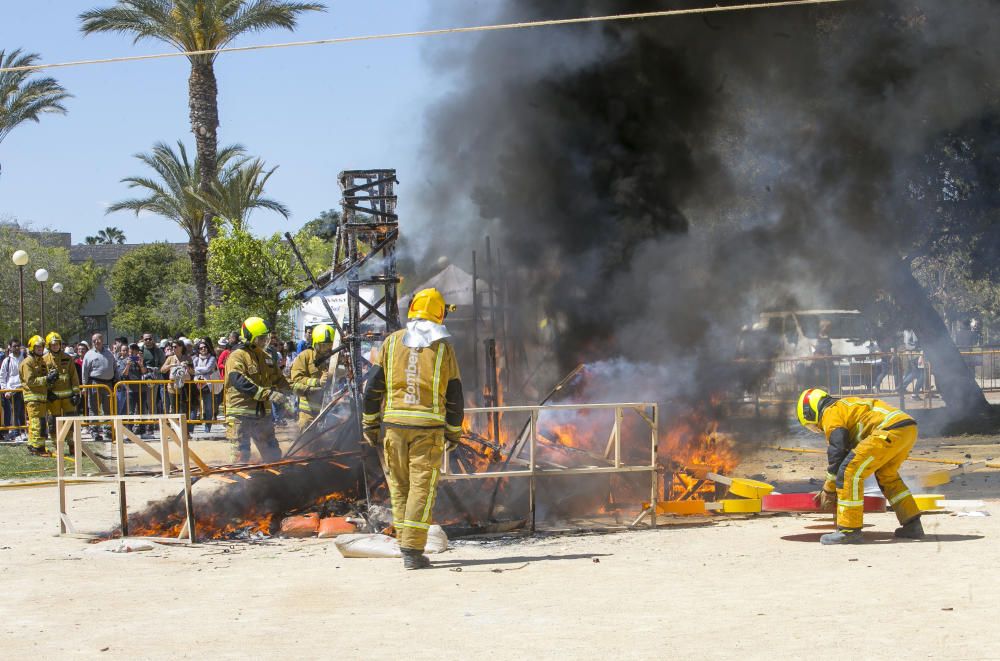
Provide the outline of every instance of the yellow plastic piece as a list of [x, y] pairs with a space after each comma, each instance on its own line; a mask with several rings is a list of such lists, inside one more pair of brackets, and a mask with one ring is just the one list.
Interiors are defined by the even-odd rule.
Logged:
[[918, 507], [922, 511], [929, 511], [942, 509], [939, 503], [946, 496], [934, 494], [917, 494], [919, 495], [913, 495]]
[[717, 502], [721, 505], [721, 512], [726, 513], [754, 513], [761, 512], [762, 503], [760, 499], [724, 499]]
[[774, 486], [766, 483], [745, 478], [733, 478], [732, 483], [729, 487], [730, 494], [750, 499], [760, 499], [769, 494], [774, 490]]
[[950, 470], [937, 470], [920, 477], [920, 484], [924, 487], [937, 487], [949, 483], [951, 480]]

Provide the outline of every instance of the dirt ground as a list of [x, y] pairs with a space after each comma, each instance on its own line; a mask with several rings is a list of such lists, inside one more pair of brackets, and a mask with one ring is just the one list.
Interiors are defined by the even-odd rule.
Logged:
[[[1000, 600], [1000, 473], [977, 463], [934, 492], [957, 498], [984, 498], [991, 517], [979, 518], [937, 513], [923, 517], [929, 536], [923, 543], [893, 540], [893, 514], [867, 515], [866, 546], [821, 547], [816, 539], [831, 526], [828, 517], [813, 515], [674, 520], [657, 530], [458, 543], [427, 571], [403, 572], [398, 559], [343, 559], [330, 540], [270, 540], [260, 543], [211, 543], [126, 554], [99, 553], [81, 539], [57, 537], [56, 489], [0, 490], [0, 655], [7, 659], [73, 656], [101, 658], [449, 658], [678, 658], [788, 658], [807, 657], [1000, 659], [1000, 641], [994, 632]], [[808, 480], [823, 473], [823, 456], [763, 448], [747, 459], [736, 473], [770, 479], [787, 491], [813, 489]], [[994, 436], [923, 440], [914, 456], [974, 461], [1000, 455]], [[74, 487], [68, 494], [75, 519], [95, 526], [113, 524], [116, 501], [111, 485]], [[130, 500], [151, 497], [164, 487], [154, 482], [132, 488]], [[910, 462], [905, 468], [912, 477], [948, 466]]]

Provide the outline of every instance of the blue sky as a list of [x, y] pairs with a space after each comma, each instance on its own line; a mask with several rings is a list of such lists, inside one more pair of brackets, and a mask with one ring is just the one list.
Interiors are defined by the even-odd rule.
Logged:
[[[449, 82], [436, 75], [427, 55], [432, 46], [427, 37], [222, 55], [216, 65], [220, 89], [220, 144], [241, 143], [252, 153], [279, 167], [269, 183], [268, 194], [286, 204], [294, 214], [290, 220], [262, 210], [250, 217], [255, 232], [293, 230], [339, 202], [336, 174], [343, 169], [394, 167], [398, 169], [401, 218], [405, 219], [422, 179], [420, 150], [425, 112], [446, 90]], [[50, 71], [73, 95], [67, 116], [45, 116], [40, 124], [21, 125], [0, 146], [0, 215], [73, 234], [74, 243], [110, 224], [124, 229], [129, 242], [185, 241], [183, 232], [168, 220], [122, 212], [104, 215], [106, 204], [131, 196], [121, 177], [146, 173], [133, 154], [148, 150], [155, 142], [184, 140], [193, 154], [193, 139], [188, 126], [187, 91], [188, 63], [183, 57], [156, 61], [96, 65]], [[297, 32], [271, 31], [243, 38], [236, 45], [415, 30], [492, 21], [495, 2], [470, 0], [331, 0], [328, 13], [305, 15]], [[43, 61], [54, 62], [168, 51], [168, 46], [150, 40], [133, 47], [129, 39], [112, 35], [81, 36], [77, 16], [82, 10], [112, 4], [112, 0], [36, 0], [5, 3], [0, 31], [0, 49], [20, 48], [41, 54]], [[474, 34], [435, 38], [458, 50], [475, 42]]]

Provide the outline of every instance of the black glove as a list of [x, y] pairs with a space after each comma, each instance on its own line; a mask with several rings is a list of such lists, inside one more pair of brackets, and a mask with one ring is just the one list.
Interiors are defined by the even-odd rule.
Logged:
[[366, 427], [363, 431], [363, 441], [374, 448], [378, 447], [379, 427]]
[[53, 384], [58, 378], [59, 376], [58, 370], [53, 369], [48, 372], [46, 379], [49, 385]]
[[79, 405], [81, 398], [79, 394], [75, 393], [74, 392], [69, 399], [71, 404], [75, 407]]

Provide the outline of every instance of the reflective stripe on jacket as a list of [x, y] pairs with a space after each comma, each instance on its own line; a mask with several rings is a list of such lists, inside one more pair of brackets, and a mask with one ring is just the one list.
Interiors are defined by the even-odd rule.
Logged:
[[453, 347], [444, 338], [425, 348], [411, 348], [404, 345], [402, 339], [405, 329], [390, 335], [383, 343], [378, 360], [370, 375], [365, 397], [364, 425], [371, 427], [381, 422], [412, 427], [445, 427], [450, 434], [460, 434], [464, 411], [459, 370]]
[[317, 355], [314, 349], [307, 348], [296, 356], [290, 368], [290, 379], [292, 390], [298, 397], [299, 411], [311, 415], [317, 414], [322, 407], [323, 389], [320, 384], [320, 378], [329, 365], [330, 356], [318, 364], [316, 360]]
[[46, 402], [48, 398], [48, 387], [47, 378], [48, 368], [45, 363], [44, 357], [40, 357], [32, 353], [20, 363], [19, 372], [24, 392], [24, 402]]
[[273, 390], [289, 390], [290, 386], [271, 355], [267, 352], [250, 345], [245, 345], [231, 352], [226, 362], [225, 371], [225, 396], [227, 416], [263, 416], [265, 412], [264, 402], [268, 401]]
[[80, 383], [75, 361], [61, 350], [58, 354], [50, 353], [43, 356], [47, 371], [54, 369], [58, 371], [59, 376], [49, 388], [56, 399], [67, 399], [80, 392]]

